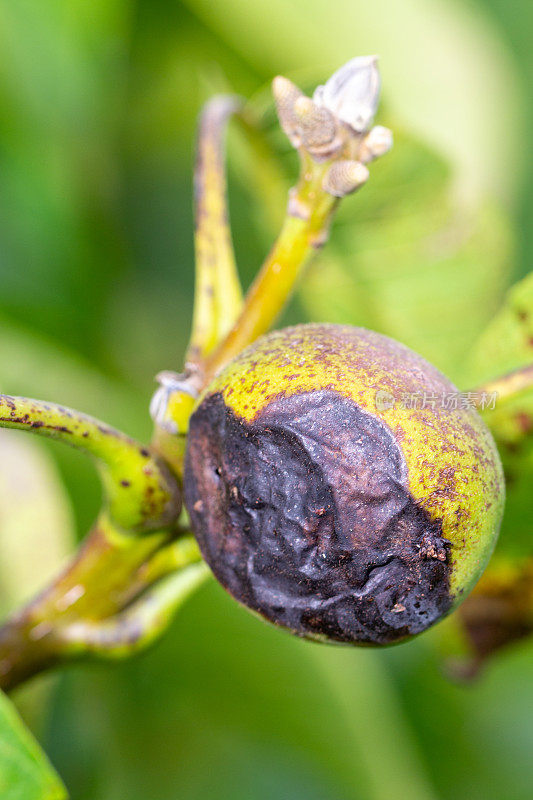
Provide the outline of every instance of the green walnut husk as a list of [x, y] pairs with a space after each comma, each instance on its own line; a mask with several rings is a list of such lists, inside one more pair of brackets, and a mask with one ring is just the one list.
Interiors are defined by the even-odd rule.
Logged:
[[185, 500], [202, 553], [218, 580], [239, 601], [272, 622], [305, 637], [357, 644], [389, 645], [418, 634], [449, 612], [465, 597], [480, 576], [492, 552], [497, 537], [504, 503], [504, 480], [494, 440], [476, 410], [464, 403], [456, 388], [434, 367], [405, 346], [374, 332], [347, 326], [310, 324], [277, 331], [260, 339], [217, 374], [191, 417], [184, 478]]

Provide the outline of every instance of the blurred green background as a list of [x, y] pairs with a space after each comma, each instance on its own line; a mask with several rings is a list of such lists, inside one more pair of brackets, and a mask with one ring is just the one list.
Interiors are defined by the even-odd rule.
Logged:
[[[465, 389], [494, 372], [494, 363], [476, 343], [502, 301], [506, 287], [527, 273], [533, 261], [533, 161], [527, 144], [533, 119], [533, 5], [524, 0], [183, 0], [0, 0], [0, 389], [74, 405], [146, 440], [151, 434], [147, 408], [156, 371], [179, 368], [190, 322], [193, 281], [191, 181], [195, 120], [203, 100], [215, 91], [230, 89], [252, 98], [279, 159], [282, 188], [295, 176], [296, 161], [275, 126], [267, 85], [279, 71], [310, 89], [354, 54], [380, 53], [384, 89], [379, 119], [395, 129], [394, 152], [372, 167], [370, 185], [343, 206], [329, 246], [310, 271], [285, 320], [323, 319], [364, 324], [395, 336], [430, 358]], [[385, 651], [337, 649], [298, 641], [253, 619], [211, 582], [189, 601], [163, 640], [149, 653], [119, 666], [77, 666], [17, 693], [18, 704], [76, 800], [430, 800], [529, 800], [533, 794], [533, 643], [527, 643], [496, 659], [473, 686], [457, 686], [443, 678], [434, 635]], [[99, 506], [99, 485], [91, 466], [77, 453], [4, 432], [0, 438], [0, 600], [5, 610], [40, 586], [90, 524]], [[268, 194], [252, 168], [245, 144], [235, 133], [230, 138], [230, 197], [236, 249], [245, 284], [249, 282], [273, 236], [286, 202], [280, 188]], [[526, 548], [530, 535], [527, 514], [511, 501], [501, 547]]]

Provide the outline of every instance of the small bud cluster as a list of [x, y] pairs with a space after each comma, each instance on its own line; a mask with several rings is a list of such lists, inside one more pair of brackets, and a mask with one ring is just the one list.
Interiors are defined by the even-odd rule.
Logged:
[[365, 164], [386, 153], [392, 146], [392, 132], [382, 126], [371, 127], [378, 103], [380, 82], [376, 56], [354, 58], [334, 73], [324, 86], [317, 87], [311, 99], [289, 80], [280, 76], [274, 79], [273, 88], [280, 124], [294, 147], [307, 153], [317, 163], [333, 161], [324, 178], [323, 187], [325, 191], [337, 197], [342, 197], [356, 190], [366, 182], [368, 174]]

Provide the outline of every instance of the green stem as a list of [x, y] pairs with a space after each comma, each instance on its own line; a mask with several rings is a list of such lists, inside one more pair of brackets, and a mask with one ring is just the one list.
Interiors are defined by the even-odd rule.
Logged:
[[[34, 674], [71, 656], [63, 633], [69, 626], [83, 622], [96, 624], [120, 614], [164, 573], [164, 563], [169, 570], [170, 555], [158, 556], [181, 532], [175, 527], [182, 503], [178, 482], [166, 465], [148, 448], [98, 421], [79, 412], [52, 404], [18, 397], [0, 396], [0, 426], [29, 431], [66, 442], [95, 457], [100, 468], [107, 502], [93, 529], [62, 574], [38, 596], [6, 621], [0, 630], [0, 687], [7, 690]], [[175, 565], [198, 561], [197, 550], [181, 546], [181, 556], [174, 553], [173, 561]], [[83, 649], [78, 641], [76, 655]], [[152, 558], [156, 559], [153, 566], [149, 566]]]
[[44, 591], [24, 608], [8, 619], [0, 629], [0, 689], [9, 691], [28, 678], [59, 663], [91, 656], [117, 658], [138, 652], [156, 639], [183, 601], [209, 574], [193, 537], [187, 534], [173, 540], [173, 532], [154, 532], [141, 537], [133, 537], [118, 531], [108, 519], [102, 517], [64, 572]]
[[279, 236], [245, 299], [243, 308], [235, 324], [220, 345], [205, 361], [202, 368], [205, 382], [221, 367], [269, 329], [285, 306], [303, 269], [315, 252], [326, 242], [333, 213], [338, 203], [338, 199], [325, 192], [321, 185], [330, 163], [317, 164], [302, 150], [301, 157], [301, 172], [299, 182], [291, 193], [287, 215]]
[[138, 573], [138, 585], [136, 590], [139, 594], [145, 586], [151, 586], [160, 579], [191, 565], [202, 561], [202, 557], [196, 540], [192, 534], [184, 534], [158, 550], [150, 560], [145, 563]]
[[142, 531], [160, 527], [175, 519], [179, 512], [181, 501], [179, 489], [175, 479], [162, 461], [150, 450], [124, 434], [83, 413], [54, 404], [21, 397], [0, 395], [0, 427], [24, 430], [43, 436], [60, 440], [89, 454], [97, 459], [105, 491], [111, 518], [120, 526], [128, 530]]
[[167, 627], [176, 612], [190, 595], [206, 580], [210, 573], [206, 563], [200, 562], [186, 567], [164, 578], [122, 612], [103, 622], [97, 623], [84, 620], [66, 627], [62, 633], [63, 652], [73, 659], [78, 653], [84, 657], [88, 655], [114, 660], [129, 657], [151, 645]]
[[231, 327], [241, 307], [242, 295], [231, 239], [227, 206], [227, 193], [223, 149], [225, 129], [228, 119], [240, 110], [242, 104], [239, 98], [231, 96], [217, 96], [207, 103], [200, 118], [194, 186], [196, 228], [195, 232], [196, 278], [192, 332], [186, 361], [192, 364], [207, 355]]
[[20, 682], [65, 658], [65, 650], [62, 640], [62, 631], [69, 625], [82, 620], [97, 620], [106, 619], [123, 610], [131, 600], [132, 583], [139, 570], [151, 556], [169, 541], [170, 533], [162, 531], [148, 533], [141, 536], [131, 535], [116, 527], [108, 517], [101, 515], [95, 526], [65, 569], [43, 592], [5, 622], [0, 630], [0, 689], [10, 690]]

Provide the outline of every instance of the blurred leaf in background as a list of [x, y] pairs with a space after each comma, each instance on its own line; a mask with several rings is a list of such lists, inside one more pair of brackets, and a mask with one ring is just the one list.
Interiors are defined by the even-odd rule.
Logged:
[[[252, 98], [281, 157], [282, 170], [268, 197], [247, 172], [250, 156], [234, 132], [231, 137], [230, 196], [236, 249], [245, 284], [250, 281], [275, 232], [276, 208], [297, 168], [281, 135], [274, 130], [268, 83], [281, 72], [310, 88], [355, 54], [379, 52], [383, 77], [383, 121], [395, 127], [396, 149], [373, 168], [370, 184], [344, 205], [329, 246], [315, 264], [285, 320], [326, 319], [365, 324], [399, 338], [428, 356], [465, 388], [470, 381], [469, 349], [484, 353], [487, 371], [493, 362], [483, 330], [504, 298], [506, 286], [529, 271], [533, 239], [527, 220], [533, 208], [533, 166], [524, 142], [533, 102], [533, 64], [530, 41], [533, 10], [526, 0], [373, 0], [291, 0], [91, 0], [0, 0], [0, 378], [2, 389], [72, 404], [146, 440], [151, 435], [147, 407], [155, 372], [180, 366], [190, 321], [193, 284], [191, 174], [195, 119], [205, 97], [225, 87]], [[301, 642], [256, 621], [211, 582], [190, 600], [162, 642], [135, 661], [115, 666], [72, 666], [53, 684], [48, 716], [35, 730], [75, 800], [264, 800], [273, 798], [347, 800], [429, 799], [530, 800], [532, 780], [533, 647], [527, 643], [494, 664], [482, 682], [464, 689], [442, 679], [430, 636], [384, 652], [330, 648]], [[50, 480], [57, 481], [55, 462], [65, 487], [57, 492], [59, 520], [71, 505], [80, 536], [98, 509], [99, 487], [91, 468], [79, 455], [50, 444], [39, 452]], [[30, 722], [33, 697], [26, 687], [16, 696]], [[34, 534], [24, 529], [20, 545], [31, 548]], [[523, 542], [527, 539], [528, 519], [520, 510]], [[10, 556], [2, 549], [0, 575]]]
[[47, 759], [20, 720], [14, 707], [5, 695], [0, 692], [0, 760], [2, 767], [0, 774], [0, 789], [2, 800], [64, 800], [67, 795], [59, 779], [52, 769]]
[[38, 442], [3, 430], [0, 440], [0, 549], [2, 556], [0, 567], [0, 601], [3, 614], [11, 611], [23, 602], [27, 601], [48, 581], [54, 577], [74, 543], [72, 519], [68, 498], [54, 464]]
[[[487, 418], [498, 444], [506, 476], [507, 503], [498, 550], [517, 556], [530, 556], [532, 552], [531, 543], [531, 485], [533, 478], [533, 390], [529, 389], [507, 399], [500, 399]], [[475, 341], [465, 362], [465, 375], [471, 375], [471, 386], [483, 382], [498, 374], [504, 374], [533, 363], [533, 275], [528, 275], [508, 290], [504, 303], [480, 337]]]

